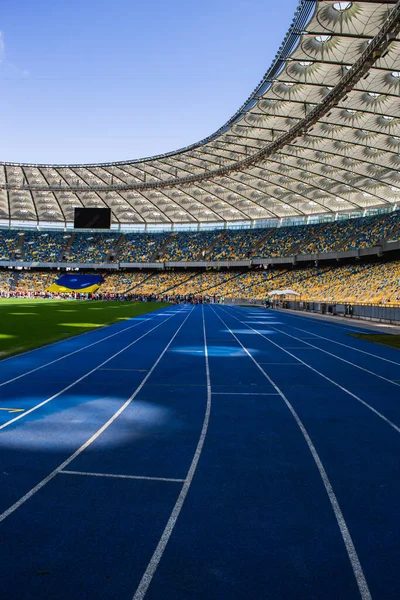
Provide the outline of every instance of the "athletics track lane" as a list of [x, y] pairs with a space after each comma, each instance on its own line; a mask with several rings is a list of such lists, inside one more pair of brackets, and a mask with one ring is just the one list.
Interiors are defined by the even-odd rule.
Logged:
[[[285, 314], [260, 310], [205, 306], [204, 310], [212, 397], [211, 419], [199, 463], [182, 509], [148, 590], [134, 596], [151, 600], [269, 598], [359, 599], [360, 594], [332, 507], [305, 439], [281, 397], [243, 349], [243, 345], [288, 397], [307, 428], [329, 476], [351, 534], [373, 598], [397, 598], [400, 584], [396, 571], [396, 522], [399, 434], [385, 422], [347, 394], [297, 362], [295, 354], [313, 362], [318, 351], [291, 351], [291, 356], [248, 328], [249, 324], [283, 347], [305, 345], [282, 335], [277, 329], [299, 336]], [[0, 524], [1, 543], [7, 544], [0, 575], [5, 596], [19, 600], [58, 599], [131, 599], [160, 539], [180, 493], [198, 443], [206, 409], [207, 383], [201, 308], [166, 309], [177, 314], [151, 334], [112, 360], [100, 374], [79, 385], [80, 401], [51, 403], [0, 433], [3, 483], [2, 497], [11, 475], [15, 476], [15, 495], [22, 494], [67, 457], [123, 404], [152, 366], [180, 325], [181, 329], [133, 401], [115, 421], [64, 470], [85, 473], [96, 473], [100, 476], [60, 473]], [[346, 364], [328, 357], [329, 377], [342, 377]], [[164, 478], [160, 480], [111, 478], [106, 474]], [[318, 322], [319, 334], [332, 337], [332, 332]], [[312, 364], [322, 370], [326, 368], [326, 359]], [[336, 339], [352, 344], [344, 331]], [[308, 331], [316, 333], [315, 322], [303, 327]], [[392, 395], [381, 411], [395, 403]], [[364, 341], [362, 347], [382, 352]], [[396, 351], [384, 354], [398, 361]], [[137, 372], [127, 371], [134, 361]]]
[[[219, 314], [233, 328], [244, 328], [238, 336], [243, 343], [250, 337], [255, 351], [272, 353], [276, 362], [290, 361], [290, 372], [280, 364], [273, 365], [268, 372], [293, 405], [306, 427], [320, 455], [345, 516], [371, 591], [372, 597], [390, 599], [399, 597], [400, 581], [397, 565], [400, 558], [400, 549], [397, 541], [398, 499], [400, 491], [399, 465], [400, 443], [400, 432], [347, 392], [353, 394], [389, 419], [393, 425], [400, 426], [400, 387], [371, 374], [384, 375], [394, 380], [400, 380], [399, 352], [395, 350], [350, 337], [351, 328], [333, 330], [319, 320], [303, 318], [301, 324], [303, 341], [291, 338], [287, 334], [300, 338], [300, 332], [294, 333], [293, 327], [299, 327], [299, 321], [294, 316], [283, 311], [238, 310], [234, 308], [219, 308]], [[304, 343], [311, 343], [369, 370], [369, 374]], [[373, 354], [370, 356], [328, 341], [315, 342], [314, 335], [320, 335]], [[382, 357], [393, 362], [387, 363], [376, 357]], [[337, 382], [342, 389], [332, 383]]]

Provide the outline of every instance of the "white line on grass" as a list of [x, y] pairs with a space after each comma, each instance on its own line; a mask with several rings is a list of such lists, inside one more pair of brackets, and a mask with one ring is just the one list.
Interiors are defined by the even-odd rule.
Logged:
[[145, 337], [153, 331], [164, 324], [173, 317], [171, 316], [140, 336], [107, 359], [91, 370], [52, 396], [34, 406], [18, 416], [6, 422], [0, 426], [0, 430], [1, 430], [9, 426], [13, 423], [25, 417], [58, 397], [85, 379], [90, 375], [95, 372], [110, 361]]
[[[267, 341], [291, 356], [295, 359], [300, 363], [337, 387], [356, 400], [362, 404], [393, 428], [400, 434], [400, 428], [372, 406], [358, 396], [352, 392], [316, 369], [301, 359], [297, 357], [287, 350], [258, 331], [247, 325], [245, 325], [257, 333]], [[230, 315], [234, 319], [243, 324], [245, 323], [233, 315]], [[227, 314], [229, 315], [229, 311]]]
[[211, 387], [208, 352], [205, 323], [204, 314], [204, 307], [202, 304], [203, 333], [204, 339], [205, 365], [207, 389], [207, 404], [202, 429], [196, 450], [185, 481], [159, 542], [134, 595], [132, 600], [142, 600], [145, 596], [162, 557], [176, 523], [193, 479], [202, 451], [207, 432], [211, 408]]
[[285, 395], [246, 348], [229, 328], [220, 316], [214, 311], [217, 316], [228, 329], [237, 342], [243, 349], [256, 366], [275, 389], [286, 405], [296, 422], [307, 444], [318, 470], [326, 491], [337, 521], [343, 540], [361, 596], [362, 600], [371, 600], [371, 595], [350, 533], [336, 496], [322, 462], [314, 445], [303, 423], [295, 410]]
[[24, 504], [28, 500], [48, 483], [57, 475], [94, 442], [127, 408], [132, 402], [144, 386], [151, 375], [161, 360], [175, 338], [191, 314], [190, 312], [178, 328], [147, 374], [131, 396], [128, 399], [100, 429], [99, 429], [82, 445], [71, 455], [47, 476], [43, 479], [9, 508], [0, 514], [0, 523], [8, 517]]

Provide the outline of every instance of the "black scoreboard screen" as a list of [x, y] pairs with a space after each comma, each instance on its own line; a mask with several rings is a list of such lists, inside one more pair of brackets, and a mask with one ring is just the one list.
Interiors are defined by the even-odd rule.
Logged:
[[110, 229], [111, 223], [111, 208], [85, 208], [79, 207], [75, 208], [74, 219], [74, 228], [79, 229]]

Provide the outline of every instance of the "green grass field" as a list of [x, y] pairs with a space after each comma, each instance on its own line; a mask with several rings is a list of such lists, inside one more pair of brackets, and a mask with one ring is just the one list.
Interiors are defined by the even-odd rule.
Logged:
[[365, 340], [395, 348], [400, 350], [400, 335], [392, 334], [352, 334], [351, 333], [352, 337], [356, 337]]
[[0, 359], [10, 355], [15, 354], [79, 334], [164, 307], [169, 305], [159, 302], [141, 302], [137, 303], [105, 301], [47, 300], [17, 299], [0, 299]]

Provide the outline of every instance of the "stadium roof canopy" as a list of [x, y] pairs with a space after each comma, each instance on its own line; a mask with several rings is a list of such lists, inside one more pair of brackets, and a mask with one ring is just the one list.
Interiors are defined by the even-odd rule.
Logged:
[[71, 222], [75, 206], [111, 206], [114, 224], [215, 224], [332, 214], [395, 205], [400, 198], [400, 2], [302, 0], [282, 45], [270, 68], [250, 97], [232, 118], [214, 134], [197, 143], [174, 152], [142, 159], [102, 164], [68, 165], [43, 165], [0, 163], [0, 221]]

